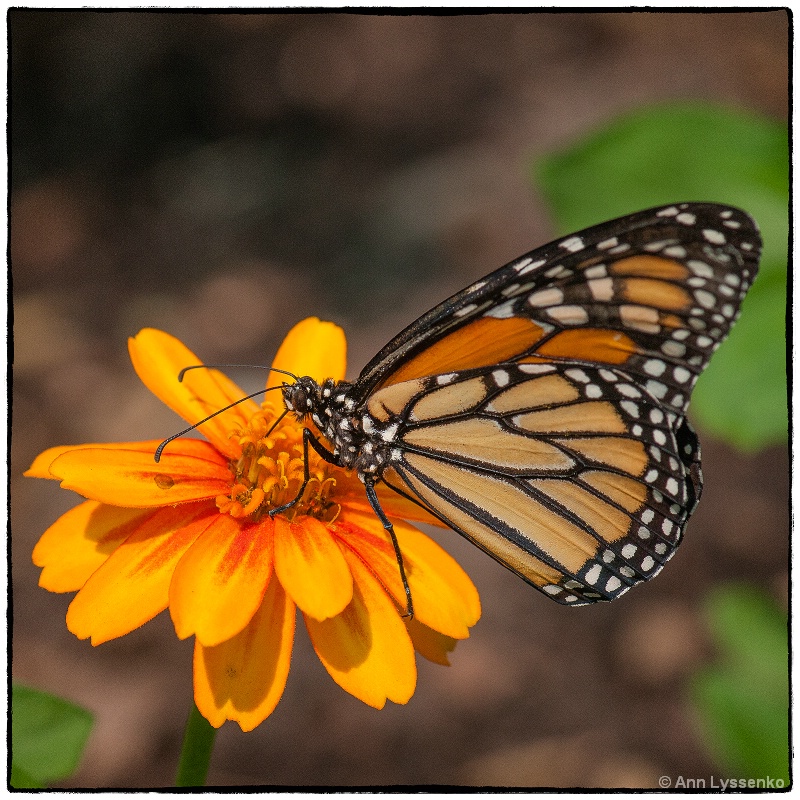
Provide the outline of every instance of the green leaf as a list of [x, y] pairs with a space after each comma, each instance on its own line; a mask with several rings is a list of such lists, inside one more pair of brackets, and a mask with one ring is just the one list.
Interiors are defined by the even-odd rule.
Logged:
[[789, 700], [788, 629], [786, 617], [769, 598], [749, 587], [726, 587], [712, 594], [705, 605], [708, 622], [720, 651], [720, 665], [699, 671], [692, 681], [692, 696], [711, 751], [720, 763], [738, 777], [783, 779], [788, 786], [789, 752], [788, 716]]
[[744, 208], [758, 221], [764, 241], [760, 273], [745, 302], [740, 320], [699, 381], [693, 395], [692, 414], [700, 426], [740, 448], [753, 450], [786, 440], [788, 433], [785, 324], [788, 236], [788, 131], [785, 125], [758, 116], [692, 102], [645, 109], [618, 120], [567, 151], [549, 157], [536, 166], [536, 177], [555, 215], [561, 234], [648, 207], [683, 201], [716, 201]]
[[743, 778], [770, 778], [783, 780], [783, 786], [788, 786], [788, 697], [783, 705], [765, 696], [753, 684], [746, 685], [739, 679], [723, 672], [697, 675], [694, 685], [695, 703], [704, 720], [707, 738], [711, 750], [720, 764], [732, 775]]
[[692, 400], [692, 413], [704, 430], [746, 451], [754, 451], [766, 446], [786, 442], [788, 418], [786, 371], [787, 365], [785, 334], [787, 300], [785, 275], [778, 276], [762, 273], [744, 300], [741, 317], [734, 326], [728, 339], [722, 344], [698, 382]]
[[24, 770], [20, 768], [12, 761], [11, 769], [10, 784], [12, 788], [19, 789], [36, 789], [45, 788], [43, 785], [37, 782]]
[[12, 765], [11, 783], [15, 788], [37, 788], [68, 777], [76, 769], [93, 724], [92, 715], [82, 708], [55, 696], [22, 685], [14, 685], [12, 689], [11, 727]]

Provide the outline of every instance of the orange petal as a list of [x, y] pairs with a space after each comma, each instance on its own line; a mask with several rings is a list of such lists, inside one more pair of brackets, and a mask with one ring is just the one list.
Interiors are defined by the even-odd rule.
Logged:
[[[246, 393], [219, 371], [205, 368], [191, 370], [186, 373], [182, 382], [178, 382], [178, 374], [185, 367], [202, 364], [201, 360], [177, 339], [159, 330], [145, 329], [129, 340], [129, 351], [133, 365], [140, 379], [154, 394], [189, 423], [194, 424], [211, 414], [243, 398]], [[246, 400], [197, 427], [217, 448], [231, 458], [236, 458], [240, 453], [239, 444], [229, 438], [229, 432], [239, 426], [244, 427], [249, 419], [259, 408], [253, 400]]]
[[320, 621], [305, 616], [306, 626], [317, 654], [334, 681], [351, 694], [371, 706], [382, 709], [387, 699], [397, 703], [406, 703], [412, 697], [416, 683], [416, 667], [411, 640], [394, 604], [380, 584], [357, 556], [345, 549], [344, 553], [354, 578], [353, 600], [344, 612], [331, 619]]
[[339, 614], [348, 604], [352, 598], [353, 590], [352, 576], [340, 549], [326, 526], [311, 516], [301, 516], [291, 523], [281, 516], [275, 516], [275, 571], [286, 591], [302, 611], [315, 619], [322, 620]]
[[67, 613], [67, 628], [80, 639], [91, 637], [93, 646], [126, 634], [148, 621], [167, 607], [169, 586], [175, 566], [182, 555], [209, 524], [220, 515], [217, 510], [203, 503], [159, 510], [150, 517], [116, 549], [114, 553], [93, 573], [71, 603]]
[[[456, 639], [463, 639], [469, 636], [469, 627], [475, 624], [480, 616], [480, 600], [473, 583], [453, 558], [431, 539], [411, 525], [395, 520], [393, 523], [400, 547], [414, 606], [415, 617], [424, 624], [439, 632]], [[362, 514], [349, 510], [342, 513], [333, 528], [347, 546], [358, 552], [362, 559], [369, 564], [402, 608], [407, 605], [395, 555], [387, 534], [373, 513]]]
[[[445, 528], [448, 526], [417, 503], [398, 494], [384, 484], [377, 484], [376, 489], [381, 507], [389, 518], [419, 522]], [[356, 476], [355, 481], [360, 489], [360, 494], [355, 491], [349, 492], [340, 504], [344, 507], [350, 508], [361, 513], [371, 513], [374, 517], [374, 512], [365, 495], [363, 486]], [[337, 491], [339, 487], [340, 479], [337, 475]]]
[[196, 706], [213, 727], [219, 727], [228, 719], [238, 722], [243, 731], [251, 730], [261, 723], [275, 708], [283, 692], [289, 671], [295, 624], [295, 608], [278, 581], [273, 580], [268, 587], [261, 605], [246, 628], [235, 637], [214, 647], [205, 647], [196, 641], [194, 655], [194, 690]]
[[410, 620], [406, 618], [405, 623], [415, 649], [418, 653], [431, 662], [444, 666], [450, 666], [448, 654], [454, 650], [458, 640], [435, 631], [414, 618]]
[[41, 587], [54, 592], [67, 592], [79, 590], [91, 575], [127, 537], [157, 511], [121, 508], [101, 504], [94, 501], [85, 501], [63, 515], [45, 531], [33, 551], [32, 558], [35, 565], [43, 568], [39, 581]]
[[227, 462], [210, 444], [196, 440], [184, 440], [170, 453], [164, 453], [159, 464], [154, 462], [152, 452], [144, 452], [139, 449], [103, 448], [76, 448], [61, 454], [50, 466], [50, 473], [61, 479], [62, 488], [71, 489], [88, 498], [112, 505], [131, 507], [156, 507], [212, 498], [230, 491], [231, 477]]
[[50, 470], [50, 466], [59, 456], [72, 451], [87, 449], [106, 449], [113, 450], [117, 449], [132, 450], [154, 454], [160, 441], [141, 441], [139, 442], [117, 443], [98, 443], [61, 446], [49, 448], [35, 458], [30, 468], [23, 473], [27, 477], [31, 477], [51, 479], [59, 479]]
[[227, 514], [220, 514], [181, 558], [175, 570], [169, 590], [170, 611], [177, 635], [182, 639], [194, 634], [202, 645], [208, 647], [220, 644], [238, 634], [249, 622], [260, 606], [272, 573], [273, 557], [273, 521], [268, 517], [256, 524], [239, 522]]
[[406, 609], [406, 600], [396, 557], [388, 534], [374, 515], [367, 512], [355, 513], [350, 509], [343, 509], [338, 519], [330, 528], [343, 547], [356, 553], [378, 579], [386, 590], [397, 602], [397, 609], [403, 613]]
[[[315, 317], [310, 317], [296, 324], [289, 332], [279, 348], [272, 365], [273, 368], [287, 371], [299, 377], [308, 376], [320, 383], [325, 379], [344, 380], [346, 372], [346, 340], [343, 330], [333, 323], [322, 321]], [[266, 387], [274, 387], [291, 380], [288, 376], [270, 371]]]

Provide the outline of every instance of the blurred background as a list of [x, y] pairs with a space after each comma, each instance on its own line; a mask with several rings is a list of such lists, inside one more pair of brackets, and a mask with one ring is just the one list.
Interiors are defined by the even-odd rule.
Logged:
[[[138, 382], [127, 357], [126, 339], [148, 325], [174, 333], [205, 361], [268, 364], [286, 330], [306, 315], [333, 319], [347, 330], [351, 377], [396, 332], [450, 293], [558, 234], [552, 212], [531, 178], [533, 164], [635, 108], [666, 100], [716, 101], [784, 123], [788, 115], [788, 24], [787, 13], [541, 13], [437, 17], [330, 13], [232, 14], [10, 11], [10, 193], [14, 355], [12, 460], [13, 678], [87, 706], [97, 720], [80, 768], [64, 787], [158, 787], [172, 784], [191, 695], [191, 641], [177, 642], [167, 614], [122, 639], [93, 648], [67, 632], [63, 619], [71, 597], [39, 590], [30, 552], [41, 533], [78, 499], [51, 483], [20, 477], [37, 453], [56, 444], [165, 438], [183, 425]], [[691, 699], [692, 677], [720, 657], [703, 610], [707, 594], [721, 583], [745, 581], [786, 611], [788, 588], [788, 459], [785, 444], [743, 454], [702, 431], [706, 491], [676, 558], [656, 580], [613, 604], [574, 610], [557, 606], [450, 532], [434, 534], [468, 571], [482, 594], [483, 618], [444, 669], [420, 660], [418, 690], [409, 704], [373, 711], [336, 687], [317, 660], [300, 625], [287, 690], [272, 717], [248, 735], [230, 722], [219, 733], [208, 785], [360, 786], [393, 785], [656, 787], [659, 775], [710, 776], [721, 772]], [[251, 392], [263, 383], [263, 372], [232, 371], [240, 385]]]

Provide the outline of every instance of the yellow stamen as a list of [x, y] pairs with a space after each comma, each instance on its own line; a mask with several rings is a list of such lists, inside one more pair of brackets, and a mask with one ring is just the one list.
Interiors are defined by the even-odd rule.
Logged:
[[[302, 429], [293, 418], [287, 418], [266, 436], [280, 412], [269, 403], [263, 403], [261, 410], [250, 419], [246, 428], [230, 432], [241, 444], [242, 454], [238, 461], [231, 464], [232, 480], [230, 494], [217, 497], [216, 504], [220, 512], [239, 518], [247, 516], [257, 519], [269, 510], [294, 501], [303, 483], [305, 472], [303, 456]], [[291, 519], [298, 515], [311, 515], [325, 522], [333, 522], [337, 517], [341, 507], [331, 498], [335, 495], [336, 478], [329, 474], [331, 467], [311, 451], [308, 465], [310, 478], [301, 498], [283, 513]]]

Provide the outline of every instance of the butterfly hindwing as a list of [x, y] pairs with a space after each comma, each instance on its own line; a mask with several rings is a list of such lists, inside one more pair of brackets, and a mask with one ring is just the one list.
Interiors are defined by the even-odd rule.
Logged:
[[380, 403], [398, 429], [393, 445], [397, 452], [383, 479], [399, 492], [412, 497], [509, 568], [559, 602], [577, 604], [614, 599], [636, 583], [653, 577], [674, 552], [699, 490], [699, 475], [691, 473], [697, 450], [696, 438], [684, 422], [621, 372], [610, 368], [541, 363], [496, 365], [492, 370], [475, 370], [396, 385], [377, 391], [372, 401]]

